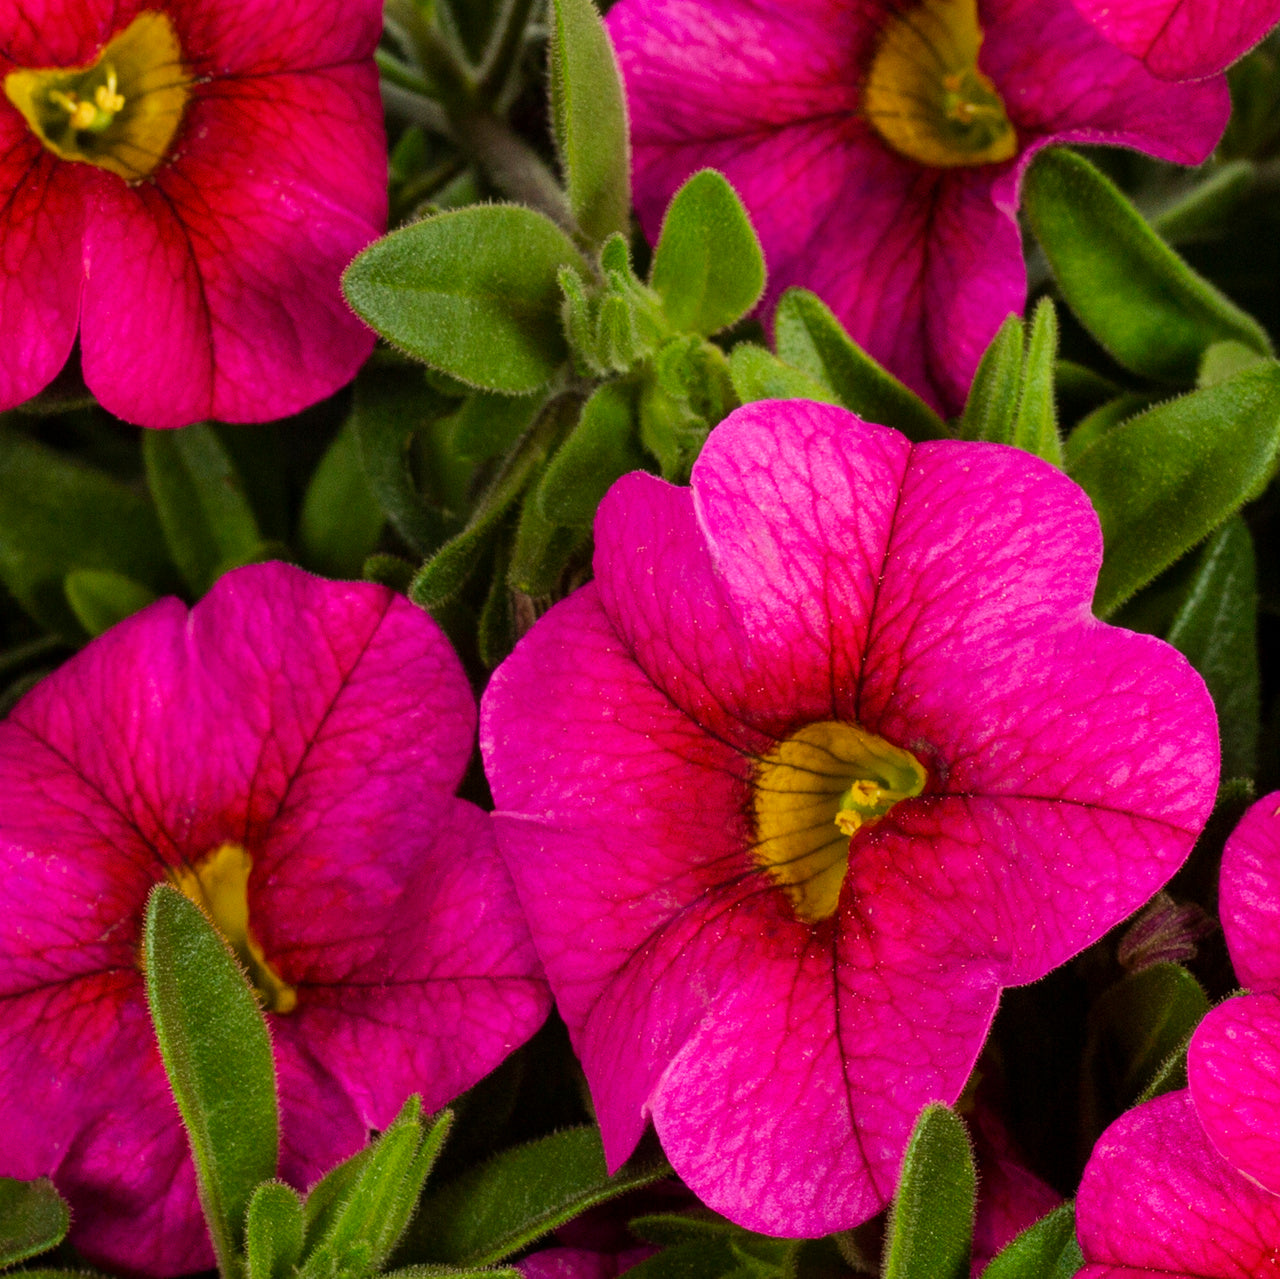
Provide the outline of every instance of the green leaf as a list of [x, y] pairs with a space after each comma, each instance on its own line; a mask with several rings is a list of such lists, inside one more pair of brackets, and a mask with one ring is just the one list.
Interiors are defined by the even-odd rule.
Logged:
[[439, 513], [430, 510], [416, 485], [409, 464], [409, 443], [433, 413], [446, 411], [454, 403], [427, 388], [419, 372], [411, 370], [376, 369], [362, 374], [356, 382], [349, 426], [357, 444], [358, 456], [372, 494], [399, 535], [417, 554], [424, 554], [440, 544], [446, 531]]
[[579, 403], [575, 397], [565, 396], [547, 402], [534, 426], [525, 436], [516, 450], [508, 457], [476, 504], [466, 527], [446, 543], [424, 564], [410, 585], [409, 596], [418, 605], [432, 611], [441, 609], [455, 598], [465, 584], [508, 513], [519, 500], [544, 464], [549, 453], [576, 417]]
[[1228, 778], [1254, 775], [1260, 722], [1260, 670], [1257, 631], [1257, 598], [1254, 547], [1244, 520], [1236, 515], [1213, 536], [1200, 555], [1192, 584], [1165, 638], [1188, 658], [1205, 680], [1217, 708], [1222, 746], [1222, 775]]
[[[342, 1166], [350, 1175], [321, 1184], [319, 1197], [314, 1190], [307, 1203], [306, 1257], [299, 1269], [299, 1279], [327, 1279], [336, 1274], [355, 1277], [376, 1273], [395, 1247], [416, 1207], [423, 1185], [452, 1123], [452, 1112], [445, 1111], [423, 1132], [420, 1099], [415, 1096], [408, 1099], [395, 1120], [357, 1160]], [[311, 1199], [317, 1198], [319, 1208], [313, 1212]]]
[[1203, 353], [1196, 384], [1201, 387], [1211, 386], [1228, 379], [1249, 368], [1265, 362], [1266, 358], [1252, 348], [1235, 341], [1224, 341], [1211, 344]]
[[299, 520], [298, 541], [307, 567], [328, 577], [358, 579], [363, 563], [376, 548], [386, 519], [362, 465], [360, 445], [350, 418], [323, 455], [308, 484]]
[[1020, 317], [1011, 314], [1005, 319], [983, 356], [976, 371], [958, 427], [960, 437], [967, 440], [1008, 443], [1011, 438], [1020, 394], [1024, 352], [1024, 327]]
[[[1074, 1259], [1071, 1250], [1075, 1242], [1074, 1204], [1069, 1202], [1061, 1205], [1022, 1232], [994, 1257], [982, 1273], [982, 1279], [1056, 1279], [1060, 1275], [1065, 1279], [1075, 1274]], [[1074, 1268], [1063, 1270], [1064, 1262]]]
[[1229, 380], [1164, 403], [1116, 427], [1075, 458], [1068, 473], [1085, 489], [1100, 517], [1106, 552], [1094, 601], [1095, 612], [1104, 617], [1233, 514], [1267, 480], [1280, 438], [1280, 365], [1270, 361]]
[[346, 270], [342, 283], [351, 307], [385, 338], [411, 355], [469, 385], [506, 394], [531, 394], [547, 384], [569, 354], [561, 331], [559, 272], [565, 266], [587, 269], [567, 235], [542, 214], [518, 205], [477, 205], [437, 215], [395, 231], [364, 250]]
[[1209, 1010], [1209, 1000], [1192, 974], [1178, 964], [1163, 962], [1128, 975], [1105, 991], [1090, 1010], [1083, 1061], [1085, 1123], [1088, 1131], [1096, 1135], [1117, 1115], [1135, 1103], [1151, 1080]]
[[1063, 452], [1057, 424], [1054, 381], [1058, 338], [1057, 318], [1052, 301], [1046, 298], [1038, 303], [1030, 325], [1019, 402], [1009, 443], [1033, 454], [1058, 467], [1063, 466]]
[[1240, 207], [1255, 185], [1257, 177], [1257, 167], [1249, 160], [1238, 159], [1216, 167], [1192, 189], [1151, 217], [1152, 228], [1170, 245], [1218, 233], [1226, 220]]
[[196, 595], [204, 594], [222, 572], [262, 557], [263, 539], [235, 467], [213, 428], [200, 423], [179, 430], [147, 431], [143, 438], [143, 453], [149, 485], [171, 555], [189, 589]]
[[511, 551], [507, 577], [508, 586], [534, 599], [542, 599], [560, 592], [565, 573], [576, 551], [588, 542], [590, 534], [587, 529], [562, 525], [542, 515], [537, 487], [531, 487], [524, 497]]
[[543, 404], [537, 397], [513, 397], [477, 392], [468, 398], [454, 417], [452, 438], [454, 453], [464, 460], [481, 461], [501, 456], [514, 446], [532, 423]]
[[[635, 1279], [731, 1279], [748, 1279], [751, 1271], [742, 1265], [742, 1260], [728, 1236], [715, 1238], [692, 1239], [669, 1247], [629, 1268], [625, 1273]], [[776, 1266], [772, 1272], [778, 1273]]]
[[927, 404], [869, 356], [850, 337], [828, 307], [815, 294], [792, 287], [781, 296], [775, 315], [774, 326], [777, 355], [783, 362], [804, 373], [834, 392], [838, 402], [867, 421], [895, 427], [914, 441], [946, 437], [945, 423]]
[[665, 1163], [626, 1166], [611, 1178], [607, 1172], [598, 1129], [579, 1126], [500, 1153], [424, 1199], [413, 1233], [417, 1253], [453, 1265], [480, 1266], [496, 1264], [590, 1207], [652, 1183], [670, 1173]]
[[260, 1183], [253, 1194], [247, 1207], [245, 1232], [246, 1244], [247, 1279], [291, 1279], [293, 1269], [302, 1256], [304, 1229], [304, 1211], [302, 1201], [292, 1188], [278, 1180]]
[[1125, 367], [1151, 378], [1191, 385], [1195, 380], [1202, 353], [1213, 342], [1233, 339], [1266, 354], [1271, 346], [1261, 326], [1194, 271], [1156, 234], [1113, 183], [1081, 157], [1061, 148], [1041, 152], [1025, 175], [1022, 204], [1068, 305], [1097, 341]]
[[1064, 459], [1069, 470], [1084, 451], [1116, 426], [1149, 407], [1151, 402], [1148, 397], [1134, 394], [1121, 394], [1109, 400], [1081, 419], [1072, 430], [1064, 446]]
[[545, 519], [557, 524], [590, 528], [598, 505], [610, 485], [623, 474], [643, 468], [644, 460], [636, 444], [638, 388], [631, 382], [615, 381], [600, 385], [584, 406], [579, 421], [552, 458], [544, 473], [538, 489], [539, 508]]
[[630, 222], [630, 159], [625, 96], [612, 46], [593, 0], [553, 0], [550, 36], [550, 92], [554, 139], [566, 182], [570, 207], [581, 231], [596, 245], [615, 232], [628, 233]]
[[752, 309], [764, 291], [765, 269], [763, 254], [746, 211], [735, 191], [721, 174], [708, 168], [692, 175], [676, 193], [667, 209], [652, 265], [649, 283], [659, 296], [666, 315], [675, 329], [707, 336], [729, 326]]
[[46, 628], [75, 643], [83, 641], [83, 629], [64, 593], [64, 582], [71, 571], [86, 569], [126, 574], [156, 592], [171, 590], [177, 584], [152, 502], [93, 468], [72, 461], [18, 432], [0, 427], [0, 580], [22, 607]]
[[196, 1170], [199, 1195], [223, 1279], [239, 1274], [238, 1242], [243, 1238], [247, 1204], [256, 1185], [275, 1176], [278, 1153], [278, 1114], [270, 1036], [259, 1005], [234, 955], [200, 908], [175, 888], [162, 883], [153, 888], [147, 900], [143, 939], [148, 1004], [171, 1089], [187, 1130]]
[[810, 375], [783, 362], [763, 347], [747, 342], [734, 346], [729, 355], [729, 367], [733, 390], [744, 404], [766, 399], [807, 399], [830, 404], [839, 404], [839, 398], [836, 393]]
[[66, 598], [80, 623], [91, 636], [97, 636], [157, 599], [156, 592], [126, 576], [109, 570], [77, 569], [69, 573], [64, 583]]
[[893, 1203], [885, 1259], [884, 1279], [968, 1279], [976, 1189], [976, 1177], [968, 1135], [961, 1120], [946, 1106], [936, 1103], [924, 1107], [917, 1120], [904, 1158], [897, 1194]]
[[69, 1209], [48, 1178], [26, 1181], [0, 1177], [0, 1267], [11, 1266], [56, 1247], [65, 1238], [70, 1226]]

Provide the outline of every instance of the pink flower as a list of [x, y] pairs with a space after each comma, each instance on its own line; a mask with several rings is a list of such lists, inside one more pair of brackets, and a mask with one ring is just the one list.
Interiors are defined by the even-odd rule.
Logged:
[[0, 0], [0, 365], [0, 410], [22, 402], [43, 388], [62, 368], [77, 338], [85, 382], [109, 411], [144, 426], [176, 426], [207, 417], [249, 422], [287, 415], [332, 392], [352, 377], [374, 341], [340, 296], [339, 271], [386, 225], [386, 150], [372, 53], [382, 26], [379, 0], [110, 0]]
[[1251, 807], [1225, 845], [1221, 869], [1220, 911], [1224, 933], [1238, 977], [1255, 993], [1228, 1001], [1211, 1010], [1194, 1033], [1187, 1058], [1190, 1092], [1202, 1124], [1216, 1149], [1235, 1167], [1270, 1190], [1280, 1193], [1280, 791], [1265, 796]]
[[1122, 1115], [1103, 1133], [1087, 1164], [1076, 1201], [1077, 1235], [1086, 1263], [1076, 1279], [1136, 1279], [1149, 1274], [1164, 1279], [1257, 1279], [1274, 1273], [1280, 1250], [1280, 1199], [1247, 1180], [1216, 1153], [1202, 1131], [1186, 1090], [1161, 1096]]
[[140, 1273], [169, 1274], [206, 1268], [213, 1259], [196, 1201], [193, 1169], [150, 1028], [139, 964], [140, 924], [149, 888], [166, 879], [205, 904], [249, 969], [271, 1022], [282, 1111], [281, 1175], [304, 1188], [389, 1122], [411, 1091], [436, 1109], [488, 1072], [539, 1025], [550, 1001], [485, 813], [452, 795], [471, 754], [475, 707], [464, 673], [442, 634], [427, 616], [381, 587], [325, 581], [275, 563], [228, 573], [194, 610], [165, 599], [106, 633], [32, 691], [0, 726], [0, 1054], [0, 1174], [20, 1177], [51, 1176], [74, 1210], [73, 1241], [91, 1258]]
[[740, 192], [760, 236], [771, 274], [766, 306], [787, 286], [802, 285], [822, 296], [866, 349], [935, 406], [950, 413], [962, 405], [979, 358], [1005, 316], [1025, 306], [1026, 278], [1016, 217], [1020, 179], [1033, 154], [1044, 145], [1072, 141], [1121, 144], [1185, 164], [1204, 160], [1227, 122], [1229, 105], [1225, 82], [1170, 86], [1106, 42], [1063, 0], [883, 0], [620, 0], [607, 17], [628, 89], [637, 205], [646, 234], [656, 235], [667, 201], [685, 178], [703, 166], [721, 169]]
[[1122, 50], [1141, 60], [1152, 73], [1168, 80], [1196, 79], [1220, 72], [1264, 38], [1280, 21], [1280, 4], [1275, 0], [1123, 0], [1074, 0], [1077, 8], [1104, 36]]
[[949, 441], [919, 446], [829, 405], [765, 402], [738, 409], [710, 437], [686, 490], [637, 473], [615, 484], [596, 519], [595, 581], [546, 613], [495, 675], [483, 702], [481, 742], [497, 806], [498, 837], [590, 1085], [611, 1166], [628, 1156], [651, 1118], [675, 1171], [709, 1205], [751, 1229], [806, 1237], [848, 1227], [876, 1212], [891, 1195], [912, 1121], [925, 1102], [957, 1099], [988, 1029], [1002, 987], [1036, 980], [1138, 907], [1182, 862], [1213, 800], [1218, 768], [1215, 714], [1199, 676], [1166, 644], [1098, 623], [1088, 611], [1102, 544], [1085, 495], [1060, 472], [1014, 449]]

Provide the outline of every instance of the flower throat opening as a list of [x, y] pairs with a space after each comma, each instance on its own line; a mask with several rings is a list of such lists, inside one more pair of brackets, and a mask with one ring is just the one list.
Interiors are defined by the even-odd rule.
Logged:
[[798, 920], [816, 924], [835, 913], [848, 867], [850, 840], [860, 829], [874, 825], [900, 800], [922, 793], [927, 775], [914, 756], [854, 724], [823, 720], [806, 726], [780, 744], [756, 765], [754, 785], [757, 862], [786, 895]]
[[886, 20], [863, 90], [863, 109], [872, 126], [896, 152], [930, 167], [976, 166], [1008, 160], [1017, 153], [1017, 137], [994, 83], [977, 68], [977, 60], [983, 36], [977, 17], [977, 0], [925, 0]]
[[130, 181], [139, 181], [153, 172], [166, 157], [185, 110], [192, 78], [182, 64], [180, 46], [168, 15], [146, 10], [108, 43], [94, 63], [80, 68], [19, 69], [4, 78], [4, 92], [45, 147], [62, 159], [93, 164]]
[[167, 878], [186, 896], [204, 909], [247, 971], [259, 1001], [269, 1011], [287, 1014], [297, 1005], [297, 992], [283, 981], [268, 962], [262, 948], [250, 927], [247, 888], [252, 859], [242, 846], [226, 842], [197, 863], [168, 868]]

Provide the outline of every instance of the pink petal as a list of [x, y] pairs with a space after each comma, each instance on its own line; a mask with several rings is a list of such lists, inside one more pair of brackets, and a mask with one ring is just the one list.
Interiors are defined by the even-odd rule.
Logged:
[[1169, 80], [1197, 79], [1221, 71], [1259, 42], [1280, 20], [1280, 5], [1274, 0], [1128, 0], [1123, 5], [1104, 0], [1075, 0], [1078, 9], [1106, 38], [1131, 55], [1142, 60], [1153, 73]]
[[1161, 1096], [1123, 1115], [1105, 1131], [1088, 1160], [1076, 1201], [1077, 1235], [1087, 1263], [1076, 1279], [1138, 1279], [1147, 1274], [1164, 1279], [1254, 1279], [1270, 1271], [1280, 1243], [1280, 1199], [1251, 1183], [1219, 1157], [1201, 1130], [1188, 1094], [1184, 1091]]
[[84, 201], [93, 179], [55, 161], [36, 140], [20, 115], [6, 98], [0, 99], [0, 349], [0, 411], [28, 400], [57, 375], [71, 351], [78, 323], [83, 272], [80, 245]]
[[1280, 1191], [1280, 1000], [1273, 993], [1235, 998], [1211, 1010], [1194, 1032], [1188, 1055], [1189, 1090], [1199, 1119], [1217, 1151], [1238, 1170], [1271, 1191]]
[[[80, 0], [0, 0], [0, 67], [7, 73], [8, 67], [33, 68], [84, 65], [95, 58], [103, 45], [117, 32], [124, 29], [142, 9], [149, 7], [143, 0], [115, 0], [110, 4]], [[9, 110], [7, 97], [2, 106]]]
[[1227, 841], [1223, 853], [1220, 887], [1220, 917], [1235, 971], [1245, 985], [1259, 991], [1280, 991], [1280, 866], [1280, 790], [1266, 795], [1251, 806]]
[[371, 65], [215, 82], [189, 104], [175, 159], [145, 185], [103, 184], [89, 216], [85, 245], [87, 277], [82, 342], [85, 379], [105, 407], [145, 426], [178, 425], [206, 416], [243, 422], [286, 415], [329, 393], [351, 378], [375, 339], [350, 311], [339, 291], [340, 270], [377, 234], [384, 218], [383, 147], [375, 74]]

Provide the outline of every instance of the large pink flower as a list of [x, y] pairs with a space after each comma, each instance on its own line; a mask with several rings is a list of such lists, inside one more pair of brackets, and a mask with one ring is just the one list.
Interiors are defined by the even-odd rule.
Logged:
[[766, 402], [738, 409], [710, 437], [686, 490], [637, 473], [615, 484], [596, 519], [595, 580], [543, 616], [495, 675], [483, 702], [481, 743], [497, 804], [498, 837], [592, 1090], [610, 1164], [626, 1158], [651, 1118], [674, 1168], [708, 1204], [752, 1229], [806, 1236], [848, 1227], [874, 1213], [891, 1195], [910, 1126], [923, 1103], [957, 1099], [985, 1036], [1002, 986], [1034, 981], [1131, 912], [1180, 865], [1212, 803], [1218, 770], [1215, 713], [1199, 676], [1166, 644], [1098, 623], [1088, 611], [1102, 543], [1086, 496], [1060, 472], [1015, 449], [950, 441], [921, 445], [827, 405]]
[[1149, 70], [1164, 79], [1179, 80], [1209, 76], [1221, 71], [1259, 42], [1280, 20], [1280, 4], [1275, 0], [1123, 0], [1073, 0], [1080, 11], [1110, 42], [1143, 61]]
[[950, 412], [962, 405], [978, 359], [1007, 313], [1024, 308], [1026, 280], [1016, 215], [1020, 177], [1036, 149], [1067, 141], [1124, 144], [1182, 164], [1204, 160], [1227, 122], [1229, 105], [1225, 82], [1169, 85], [1102, 39], [1067, 0], [976, 0], [829, 0], [620, 0], [607, 19], [626, 79], [632, 124], [637, 208], [648, 235], [656, 234], [667, 200], [689, 174], [707, 165], [722, 170], [742, 195], [762, 241], [769, 269], [768, 304], [785, 286], [802, 285], [824, 297], [862, 345], [937, 407]]
[[1076, 1279], [1140, 1279], [1148, 1275], [1162, 1279], [1259, 1279], [1276, 1273], [1280, 1249], [1280, 1198], [1255, 1185], [1219, 1156], [1202, 1131], [1188, 1093], [1181, 1091], [1162, 1096], [1122, 1115], [1102, 1134], [1085, 1169], [1076, 1203], [1077, 1235], [1086, 1263]]
[[[0, 726], [0, 1174], [51, 1177], [74, 1207], [73, 1239], [89, 1256], [136, 1272], [163, 1274], [207, 1268], [213, 1258], [197, 1205], [193, 1169], [148, 1020], [139, 956], [141, 918], [149, 888], [165, 878], [207, 905], [251, 972], [271, 1023], [282, 1110], [281, 1175], [303, 1188], [389, 1123], [408, 1093], [421, 1092], [428, 1111], [442, 1105], [490, 1070], [541, 1023], [550, 1001], [485, 813], [452, 795], [471, 753], [475, 710], [465, 673], [429, 617], [381, 587], [326, 582], [279, 564], [248, 567], [225, 576], [194, 610], [166, 599], [107, 632], [30, 693]], [[248, 925], [231, 923], [237, 904]]]
[[84, 379], [97, 398], [115, 414], [146, 426], [175, 426], [206, 417], [248, 422], [286, 415], [328, 394], [351, 378], [375, 340], [345, 305], [339, 286], [340, 269], [386, 225], [386, 150], [372, 53], [382, 24], [377, 0], [0, 0], [0, 410], [38, 393], [64, 366], [78, 332]]
[[1210, 1011], [1193, 1035], [1187, 1060], [1190, 1091], [1202, 1124], [1218, 1151], [1237, 1168], [1272, 1191], [1280, 1193], [1280, 793], [1275, 791], [1253, 804], [1225, 845], [1221, 869], [1220, 916], [1231, 957], [1239, 979], [1255, 993], [1231, 1000]]

